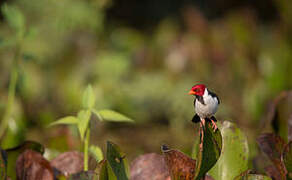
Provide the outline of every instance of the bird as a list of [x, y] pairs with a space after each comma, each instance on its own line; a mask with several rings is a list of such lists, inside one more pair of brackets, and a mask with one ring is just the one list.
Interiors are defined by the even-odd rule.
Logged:
[[195, 96], [194, 103], [195, 111], [196, 113], [192, 119], [192, 122], [196, 123], [200, 122], [202, 124], [199, 124], [205, 126], [205, 121], [207, 120], [212, 122], [212, 127], [215, 132], [217, 129], [216, 121], [217, 123], [217, 121], [214, 115], [217, 111], [220, 101], [217, 95], [209, 90], [208, 89], [204, 84], [197, 84], [192, 87], [188, 94], [193, 95]]

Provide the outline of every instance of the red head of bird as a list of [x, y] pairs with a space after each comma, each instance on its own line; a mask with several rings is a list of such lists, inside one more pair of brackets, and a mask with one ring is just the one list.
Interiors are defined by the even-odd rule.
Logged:
[[194, 85], [189, 92], [190, 95], [194, 95], [203, 96], [206, 88], [207, 87], [203, 84], [197, 84], [199, 85]]

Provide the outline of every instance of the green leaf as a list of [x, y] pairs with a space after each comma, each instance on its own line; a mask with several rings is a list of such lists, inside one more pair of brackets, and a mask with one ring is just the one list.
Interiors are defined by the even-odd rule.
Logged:
[[91, 112], [90, 110], [81, 110], [78, 114], [77, 119], [78, 117], [78, 127], [81, 139], [83, 140], [84, 138], [85, 133], [87, 128], [88, 128], [90, 120]]
[[103, 160], [104, 156], [103, 158], [103, 153], [100, 147], [92, 145], [91, 145], [89, 149], [90, 153], [93, 155], [97, 162], [101, 162], [99, 161]]
[[100, 121], [101, 120], [116, 122], [133, 122], [133, 120], [117, 112], [112, 110], [105, 109], [103, 110], [98, 110], [100, 111], [95, 110], [93, 111], [100, 119], [101, 117]]
[[[205, 176], [208, 171], [213, 167], [219, 158], [221, 153], [222, 147], [222, 138], [220, 130], [218, 129], [214, 132], [213, 128], [212, 127], [212, 123], [208, 121], [206, 121], [206, 123], [204, 127], [203, 128], [203, 148], [199, 149], [196, 161], [196, 171], [195, 169], [196, 174], [195, 175], [196, 179], [200, 179]], [[200, 148], [200, 147], [201, 146], [197, 147]]]
[[99, 180], [117, 180], [117, 178], [114, 173], [107, 160], [104, 160], [99, 163], [100, 168], [99, 175]]
[[217, 180], [231, 180], [235, 178], [236, 176], [242, 172], [246, 171], [248, 168], [248, 154], [249, 152], [247, 139], [246, 137], [240, 129], [233, 123], [226, 121], [225, 121], [222, 126], [221, 128], [221, 132], [223, 140], [223, 146], [221, 155], [217, 163], [216, 164], [208, 173]]
[[60, 125], [60, 124], [69, 125], [73, 125], [78, 123], [78, 119], [76, 117], [72, 116], [69, 116], [62, 118], [50, 124], [49, 126]]
[[292, 141], [290, 141], [284, 148], [283, 155], [282, 153], [282, 158], [286, 168], [288, 174], [287, 174], [289, 178], [292, 178]]
[[107, 165], [107, 160], [104, 160], [100, 162], [99, 165], [100, 168], [99, 173], [99, 180], [109, 180], [108, 176]]
[[25, 19], [22, 13], [17, 7], [5, 4], [2, 7], [2, 11], [5, 17], [5, 18], [11, 27], [15, 29], [16, 31], [21, 32], [19, 31], [24, 31], [25, 21]]
[[24, 143], [16, 147], [9, 149], [4, 150], [7, 152], [7, 176], [8, 176], [12, 179], [16, 179], [16, 175], [15, 171], [16, 167], [16, 161], [19, 155], [24, 152], [24, 151], [28, 149], [33, 150], [42, 154], [44, 153], [44, 147], [40, 144], [36, 142], [30, 141], [25, 141]]
[[1, 152], [0, 157], [0, 179], [1, 179], [5, 180], [7, 176], [7, 155], [5, 151], [1, 149], [0, 150], [0, 154]]
[[107, 142], [107, 155], [106, 155], [108, 163], [109, 163], [110, 167], [113, 171], [118, 180], [128, 180], [129, 178], [129, 170], [128, 163], [126, 157], [126, 155], [122, 152], [121, 151], [118, 146], [111, 142]]
[[95, 103], [95, 94], [93, 92], [91, 85], [90, 86], [89, 84], [84, 92], [82, 100], [82, 107], [85, 109], [90, 109], [94, 107]]

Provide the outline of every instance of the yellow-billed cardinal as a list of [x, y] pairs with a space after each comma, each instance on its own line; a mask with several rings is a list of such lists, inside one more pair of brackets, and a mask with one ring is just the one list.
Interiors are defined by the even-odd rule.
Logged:
[[201, 122], [204, 127], [205, 123], [205, 120], [211, 120], [211, 123], [212, 121], [214, 131], [216, 131], [217, 127], [217, 126], [215, 122], [217, 121], [214, 115], [216, 113], [218, 106], [220, 103], [219, 99], [216, 94], [208, 90], [206, 86], [202, 84], [197, 84], [199, 85], [194, 85], [190, 91], [189, 92], [190, 95], [194, 95], [196, 97], [194, 101], [194, 104], [196, 113], [193, 118], [192, 121], [196, 123], [199, 122]]

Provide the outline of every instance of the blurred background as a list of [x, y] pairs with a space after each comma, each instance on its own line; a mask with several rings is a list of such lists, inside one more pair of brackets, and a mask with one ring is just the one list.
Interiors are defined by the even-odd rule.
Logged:
[[[254, 140], [259, 134], [260, 121], [266, 115], [266, 107], [281, 91], [292, 89], [292, 3], [286, 0], [245, 1], [219, 0], [163, 0], [159, 1], [149, 0], [21, 0], [1, 0], [0, 5], [5, 12], [5, 2], [15, 8], [6, 13], [1, 12], [0, 21], [0, 116], [4, 120], [9, 94], [9, 85], [15, 81], [15, 97], [10, 109], [12, 116], [5, 127], [6, 133], [1, 138], [1, 146], [5, 148], [12, 147], [26, 140], [34, 140], [44, 144], [48, 152], [52, 154], [81, 148], [77, 128], [65, 126], [48, 127], [49, 123], [68, 115], [75, 115], [81, 107], [82, 93], [88, 84], [91, 84], [96, 95], [96, 109], [110, 108], [135, 119], [135, 124], [114, 123], [93, 121], [91, 143], [105, 149], [106, 141], [110, 140], [120, 145], [131, 160], [140, 154], [150, 152], [160, 152], [160, 145], [166, 144], [190, 154], [194, 141], [199, 132], [191, 122], [194, 112], [193, 103], [194, 97], [187, 94], [193, 84], [204, 83], [220, 97], [221, 103], [216, 118], [221, 121], [226, 120], [235, 122], [244, 130], [250, 141], [251, 154], [255, 154], [257, 150]], [[14, 78], [16, 72], [18, 78]]]

